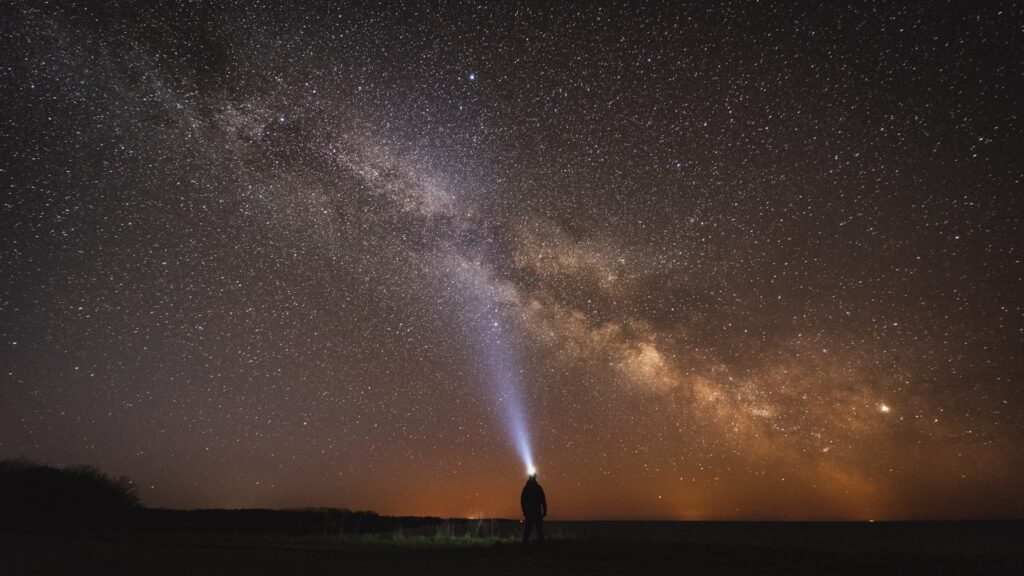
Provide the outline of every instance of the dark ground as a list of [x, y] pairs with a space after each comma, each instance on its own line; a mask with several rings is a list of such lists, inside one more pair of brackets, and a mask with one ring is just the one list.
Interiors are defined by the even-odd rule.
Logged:
[[579, 522], [549, 523], [550, 538], [544, 549], [524, 549], [508, 535], [517, 527], [514, 522], [464, 523], [378, 535], [304, 537], [152, 532], [112, 532], [83, 535], [46, 536], [7, 532], [0, 543], [0, 574], [91, 574], [216, 575], [325, 574], [470, 574], [488, 576], [504, 574], [862, 574], [1020, 574], [1024, 568], [1024, 522], [917, 523], [727, 523]]

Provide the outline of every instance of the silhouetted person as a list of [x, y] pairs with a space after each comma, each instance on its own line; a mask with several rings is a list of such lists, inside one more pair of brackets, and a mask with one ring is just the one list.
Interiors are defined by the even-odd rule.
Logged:
[[547, 506], [544, 491], [537, 481], [535, 472], [529, 476], [521, 494], [521, 507], [525, 518], [523, 540], [524, 546], [529, 540], [531, 532], [536, 527], [538, 541], [542, 544], [544, 540], [543, 525], [543, 519], [547, 513]]

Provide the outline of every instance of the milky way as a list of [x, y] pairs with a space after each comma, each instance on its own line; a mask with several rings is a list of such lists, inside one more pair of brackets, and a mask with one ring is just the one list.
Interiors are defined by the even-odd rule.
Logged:
[[1018, 5], [932, 3], [905, 7], [868, 3], [825, 9], [721, 3], [698, 7], [545, 8], [534, 4], [463, 5], [203, 4], [15, 2], [0, 25], [0, 218], [0, 455], [64, 464], [88, 463], [135, 480], [146, 505], [177, 507], [341, 506], [399, 514], [515, 516], [523, 469], [502, 398], [515, 389], [553, 516], [564, 518], [934, 518], [1021, 515], [1024, 429], [1024, 262], [1024, 126], [1024, 10]]

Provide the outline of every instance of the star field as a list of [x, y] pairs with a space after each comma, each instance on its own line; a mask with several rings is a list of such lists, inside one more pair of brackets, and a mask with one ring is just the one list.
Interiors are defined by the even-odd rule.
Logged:
[[14, 2], [0, 24], [0, 455], [63, 464], [88, 463], [135, 480], [146, 505], [177, 507], [343, 506], [394, 514], [515, 516], [523, 468], [503, 423], [501, 375], [519, 387], [533, 453], [555, 518], [928, 518], [1020, 516], [1024, 461], [1024, 319], [1020, 289], [1024, 272], [1023, 9], [1014, 3], [899, 5], [866, 2], [823, 8], [724, 2], [700, 7], [421, 3], [350, 6], [333, 3], [114, 3]]

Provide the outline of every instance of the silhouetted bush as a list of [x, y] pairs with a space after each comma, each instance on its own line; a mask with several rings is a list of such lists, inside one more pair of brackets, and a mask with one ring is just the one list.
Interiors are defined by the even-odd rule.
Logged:
[[40, 529], [53, 531], [89, 527], [107, 527], [123, 524], [140, 505], [134, 484], [126, 477], [112, 478], [93, 467], [85, 466], [58, 468], [18, 459], [0, 461], [0, 526], [18, 529]]
[[22, 460], [2, 460], [0, 464], [0, 528], [52, 532], [102, 528], [128, 529], [153, 532], [297, 535], [332, 535], [365, 534], [412, 529], [440, 524], [441, 518], [425, 517], [385, 517], [370, 511], [351, 511], [346, 509], [314, 508], [283, 510], [250, 509], [232, 510], [213, 509], [203, 510], [148, 509], [141, 506], [134, 484], [125, 477], [112, 478], [93, 467], [85, 466], [58, 468]]
[[434, 525], [442, 522], [441, 518], [423, 517], [387, 517], [368, 511], [352, 511], [345, 509], [316, 508], [285, 510], [249, 509], [215, 509], [193, 510], [142, 509], [134, 515], [134, 527], [141, 530], [192, 533], [198, 532], [236, 534], [314, 535], [347, 535], [375, 533]]

